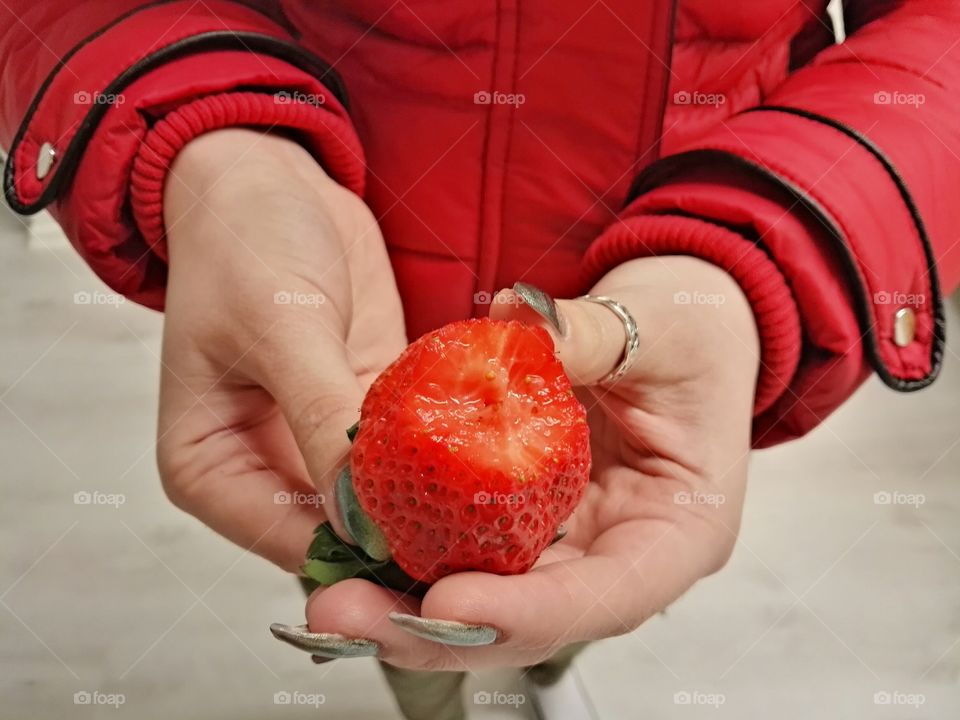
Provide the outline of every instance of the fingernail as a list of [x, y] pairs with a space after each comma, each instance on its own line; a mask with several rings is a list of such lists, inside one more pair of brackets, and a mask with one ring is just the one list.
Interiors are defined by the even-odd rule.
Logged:
[[549, 322], [562, 337], [566, 334], [566, 326], [562, 315], [554, 299], [542, 289], [524, 282], [516, 282], [512, 289], [530, 308]]
[[306, 625], [293, 626], [277, 623], [270, 625], [270, 630], [274, 637], [296, 648], [310, 653], [314, 656], [329, 659], [376, 656], [380, 648], [379, 644], [373, 641], [361, 638], [350, 638], [334, 633], [314, 633], [309, 631]]
[[423, 618], [408, 614], [392, 612], [388, 616], [390, 621], [405, 631], [423, 639], [447, 645], [458, 646], [482, 646], [492, 644], [497, 638], [497, 630], [491, 626], [466, 624], [455, 621]]
[[348, 464], [338, 474], [335, 485], [335, 493], [338, 506], [346, 529], [357, 545], [361, 547], [367, 555], [375, 560], [382, 561], [387, 560], [392, 556], [389, 547], [383, 534], [366, 513], [360, 505], [353, 487], [351, 470]]
[[560, 541], [566, 536], [568, 532], [566, 528], [561, 526], [557, 530], [555, 535], [550, 544], [551, 545], [555, 544]]

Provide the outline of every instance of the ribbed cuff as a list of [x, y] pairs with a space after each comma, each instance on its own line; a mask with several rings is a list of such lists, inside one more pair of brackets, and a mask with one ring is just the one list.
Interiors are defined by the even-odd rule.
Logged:
[[186, 144], [201, 134], [226, 127], [249, 126], [299, 131], [304, 143], [332, 178], [358, 195], [363, 195], [365, 171], [362, 149], [349, 122], [328, 111], [321, 105], [300, 102], [291, 97], [284, 102], [275, 95], [251, 92], [208, 95], [184, 105], [169, 113], [154, 126], [146, 136], [135, 158], [131, 175], [130, 198], [135, 222], [147, 245], [166, 263], [167, 259], [163, 217], [163, 187], [168, 172], [176, 156]]
[[767, 410], [788, 389], [799, 364], [802, 345], [801, 324], [797, 306], [784, 276], [775, 263], [755, 244], [736, 232], [702, 220], [677, 215], [642, 215], [623, 218], [604, 232], [590, 247], [585, 257], [585, 269], [592, 282], [624, 261], [643, 257], [673, 255], [694, 256], [714, 264], [728, 272], [738, 283], [753, 308], [761, 346], [761, 363], [755, 397], [754, 416]]

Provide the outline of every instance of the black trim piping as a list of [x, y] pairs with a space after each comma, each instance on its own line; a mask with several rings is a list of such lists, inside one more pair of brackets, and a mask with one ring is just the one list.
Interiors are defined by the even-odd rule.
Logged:
[[877, 338], [873, 329], [872, 306], [869, 301], [865, 283], [854, 255], [846, 241], [841, 227], [826, 208], [799, 186], [767, 168], [728, 151], [713, 149], [702, 149], [688, 151], [669, 156], [649, 166], [634, 180], [627, 198], [627, 204], [646, 192], [664, 183], [676, 172], [726, 161], [738, 167], [759, 175], [765, 180], [774, 182], [783, 188], [819, 220], [842, 251], [840, 255], [848, 277], [854, 287], [854, 308], [863, 336], [867, 356], [874, 370], [887, 386], [902, 392], [911, 392], [927, 387], [936, 379], [942, 366], [945, 335], [945, 326], [942, 301], [934, 269], [931, 270], [931, 288], [934, 293], [934, 341], [931, 348], [931, 370], [923, 379], [911, 380], [894, 377], [881, 358]]
[[[210, 31], [185, 38], [168, 45], [141, 59], [123, 71], [100, 92], [104, 95], [119, 95], [123, 89], [161, 64], [194, 53], [229, 50], [256, 51], [290, 63], [324, 83], [343, 106], [348, 109], [349, 101], [342, 80], [333, 68], [320, 58], [294, 44], [266, 34], [244, 31]], [[4, 174], [4, 194], [9, 205], [17, 213], [26, 215], [35, 213], [45, 208], [70, 182], [85, 146], [112, 104], [93, 104], [54, 169], [53, 173], [37, 200], [28, 204], [21, 203], [17, 195], [15, 160], [16, 152], [45, 93], [62, 67], [76, 51], [117, 23], [119, 19], [107, 27], [99, 30], [70, 51], [45, 80], [27, 111], [10, 148]]]
[[767, 111], [780, 112], [797, 116], [831, 127], [857, 142], [877, 159], [889, 175], [908, 210], [917, 232], [925, 258], [932, 295], [935, 339], [939, 341], [941, 354], [946, 335], [946, 321], [941, 288], [935, 256], [927, 230], [917, 205], [910, 192], [904, 179], [888, 156], [871, 140], [859, 131], [833, 118], [797, 108], [775, 105], [763, 105], [746, 110], [745, 112]]

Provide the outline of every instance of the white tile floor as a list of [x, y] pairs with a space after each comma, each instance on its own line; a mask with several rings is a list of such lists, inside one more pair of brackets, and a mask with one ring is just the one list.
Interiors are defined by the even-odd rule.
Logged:
[[[269, 622], [302, 618], [302, 599], [291, 580], [225, 542], [168, 505], [158, 485], [152, 454], [160, 316], [128, 304], [118, 307], [74, 304], [74, 292], [105, 290], [69, 249], [47, 238], [27, 246], [18, 223], [0, 233], [0, 448], [3, 454], [0, 512], [0, 718], [213, 718], [314, 717], [314, 709], [274, 706], [274, 692], [295, 690], [324, 694], [323, 718], [395, 718], [390, 699], [373, 661], [340, 661], [320, 667], [269, 637]], [[595, 645], [576, 667], [601, 718], [814, 718], [954, 718], [960, 714], [960, 362], [952, 353], [935, 388], [913, 396], [899, 396], [873, 381], [817, 432], [804, 441], [756, 455], [740, 545], [727, 570], [703, 582], [670, 610], [632, 635]], [[75, 691], [124, 694], [124, 707], [80, 707], [73, 703]], [[123, 493], [127, 502], [118, 508], [74, 504], [76, 491]], [[922, 493], [926, 503], [918, 507], [875, 504], [875, 492]], [[472, 678], [469, 690], [510, 690], [510, 672]], [[472, 716], [489, 719], [508, 710], [479, 706]], [[888, 706], [874, 701], [883, 692], [896, 693]], [[706, 705], [712, 692], [721, 706]]]

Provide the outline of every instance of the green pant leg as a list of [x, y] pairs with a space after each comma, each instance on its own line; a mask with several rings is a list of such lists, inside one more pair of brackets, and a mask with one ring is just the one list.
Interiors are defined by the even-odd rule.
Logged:
[[[462, 704], [461, 689], [465, 676], [464, 672], [448, 672], [414, 671], [395, 668], [381, 661], [381, 667], [407, 720], [460, 720], [465, 717]], [[526, 669], [526, 674], [532, 682], [542, 686], [548, 686], [557, 682], [569, 668], [577, 655], [587, 646], [587, 641], [566, 645], [550, 658]]]
[[418, 671], [394, 667], [384, 662], [380, 662], [381, 669], [394, 694], [402, 713], [407, 720], [462, 720], [466, 717], [461, 692], [466, 672]]
[[[465, 676], [464, 672], [419, 671], [397, 668], [380, 661], [381, 669], [406, 720], [462, 720], [466, 717], [461, 694], [461, 689]], [[317, 583], [309, 579], [300, 577], [300, 582], [303, 589], [308, 595], [318, 587]]]
[[587, 646], [588, 642], [579, 642], [563, 647], [549, 659], [528, 668], [526, 674], [529, 679], [538, 685], [547, 686], [556, 683], [569, 668], [578, 653]]

